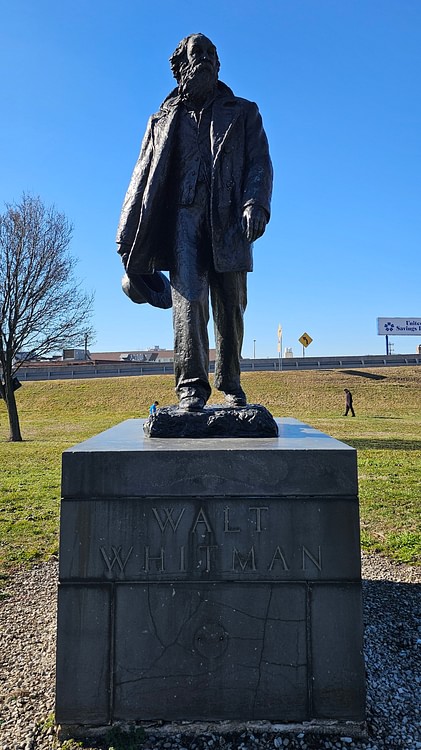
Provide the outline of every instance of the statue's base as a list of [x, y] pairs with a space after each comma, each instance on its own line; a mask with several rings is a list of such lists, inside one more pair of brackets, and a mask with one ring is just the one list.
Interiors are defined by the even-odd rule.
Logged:
[[129, 420], [64, 452], [63, 457], [57, 651], [56, 722], [63, 727], [101, 727], [115, 723], [253, 721], [293, 723], [318, 722], [357, 728], [365, 719], [365, 687], [356, 450], [292, 418], [277, 419], [278, 437], [266, 439], [148, 439], [142, 431], [142, 420]]
[[144, 424], [144, 432], [147, 437], [154, 438], [262, 438], [278, 437], [278, 426], [270, 413], [264, 406], [257, 404], [249, 404], [243, 407], [233, 407], [222, 405], [207, 406], [201, 411], [185, 411], [176, 406], [162, 407], [154, 415], [149, 417]]

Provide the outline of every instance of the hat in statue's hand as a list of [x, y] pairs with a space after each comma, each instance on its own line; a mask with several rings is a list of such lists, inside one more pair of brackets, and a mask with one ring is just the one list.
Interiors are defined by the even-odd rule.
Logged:
[[125, 273], [122, 279], [122, 288], [124, 292], [133, 302], [138, 304], [147, 303], [166, 310], [172, 306], [171, 287], [168, 279], [161, 271], [156, 271], [151, 274], [131, 274]]

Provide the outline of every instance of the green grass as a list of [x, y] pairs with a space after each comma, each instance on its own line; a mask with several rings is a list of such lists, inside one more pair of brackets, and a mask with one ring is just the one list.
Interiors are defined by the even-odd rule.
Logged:
[[[262, 403], [276, 416], [293, 416], [355, 447], [358, 453], [362, 538], [362, 548], [415, 564], [421, 562], [420, 528], [421, 464], [421, 421], [420, 414], [421, 368], [406, 367], [348, 371], [321, 371], [266, 373], [245, 373], [241, 380], [250, 402]], [[144, 376], [120, 378], [26, 383], [17, 393], [24, 443], [9, 443], [7, 415], [4, 403], [0, 401], [0, 575], [21, 564], [45, 559], [58, 552], [58, 530], [61, 453], [67, 448], [127, 418], [146, 416], [150, 403], [157, 398], [161, 405], [174, 403], [173, 376]], [[344, 387], [349, 387], [353, 394], [357, 418], [343, 418]], [[216, 403], [222, 399], [216, 391], [210, 401]]]

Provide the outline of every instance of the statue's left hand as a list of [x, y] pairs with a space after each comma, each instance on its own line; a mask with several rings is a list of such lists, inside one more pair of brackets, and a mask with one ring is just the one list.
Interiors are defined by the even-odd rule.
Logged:
[[259, 206], [251, 205], [245, 208], [243, 212], [242, 221], [243, 231], [244, 231], [249, 242], [252, 242], [262, 236], [265, 230], [267, 222], [267, 215], [264, 209]]

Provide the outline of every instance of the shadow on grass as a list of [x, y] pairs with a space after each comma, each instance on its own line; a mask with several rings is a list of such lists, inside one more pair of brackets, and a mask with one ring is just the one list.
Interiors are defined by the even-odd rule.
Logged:
[[401, 420], [405, 417], [393, 416], [384, 415], [382, 416], [376, 415], [369, 418], [376, 419], [388, 419]]
[[347, 438], [346, 443], [356, 449], [379, 450], [393, 450], [414, 451], [421, 450], [421, 440], [412, 440], [414, 441], [392, 438]]
[[387, 376], [363, 371], [353, 370], [341, 370], [342, 374], [347, 374], [353, 376], [358, 376], [370, 379], [379, 380], [387, 379]]

